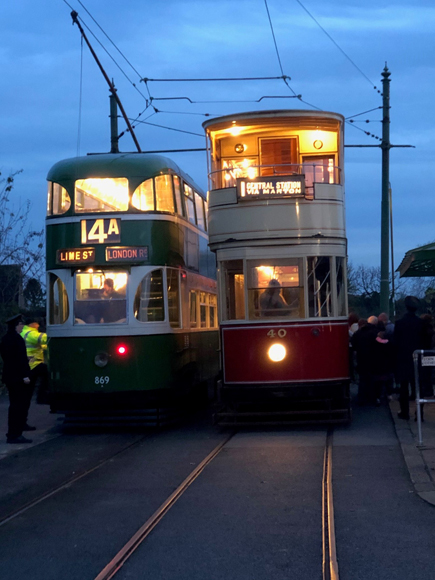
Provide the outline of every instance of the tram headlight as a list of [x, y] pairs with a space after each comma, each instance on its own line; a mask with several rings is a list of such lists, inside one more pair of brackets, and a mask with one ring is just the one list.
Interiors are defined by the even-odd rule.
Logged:
[[100, 352], [95, 356], [94, 361], [97, 367], [103, 368], [104, 367], [108, 364], [109, 360], [109, 354], [105, 352]]
[[286, 356], [287, 352], [286, 353], [286, 349], [282, 344], [276, 343], [270, 347], [268, 351], [268, 355], [271, 361], [275, 362], [279, 362], [283, 360]]

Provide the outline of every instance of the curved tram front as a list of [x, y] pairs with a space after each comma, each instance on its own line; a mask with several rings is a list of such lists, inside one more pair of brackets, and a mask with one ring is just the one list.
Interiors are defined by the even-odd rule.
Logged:
[[228, 407], [216, 416], [220, 424], [280, 423], [297, 419], [301, 422], [319, 420], [334, 422], [350, 418], [346, 278], [346, 244], [344, 204], [343, 141], [343, 116], [333, 113], [285, 110], [247, 113], [213, 119], [203, 124], [207, 134], [209, 155], [209, 225], [210, 247], [217, 254], [222, 366], [221, 400]]
[[60, 161], [49, 172], [47, 243], [49, 365], [51, 376], [51, 406], [54, 411], [65, 412], [69, 424], [94, 423], [162, 424], [169, 421], [192, 396], [203, 396], [208, 382], [212, 383], [218, 371], [218, 335], [215, 258], [208, 248], [206, 199], [194, 183], [170, 160], [162, 156], [142, 154], [100, 154]]

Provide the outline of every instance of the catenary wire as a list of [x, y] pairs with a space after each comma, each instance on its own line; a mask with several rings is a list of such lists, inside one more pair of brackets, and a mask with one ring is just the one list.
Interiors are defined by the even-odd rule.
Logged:
[[[148, 121], [136, 120], [138, 121], [134, 121], [134, 122], [148, 125], [169, 130], [188, 134], [201, 137], [204, 138], [204, 135], [189, 131], [174, 128], [152, 123], [146, 122]], [[133, 119], [128, 119], [131, 120]]]
[[356, 64], [346, 53], [325, 29], [317, 20], [308, 10], [302, 3], [300, 0], [296, 0], [296, 1], [310, 17], [319, 27], [324, 33], [333, 43], [340, 51], [349, 61], [360, 73], [371, 85], [374, 89], [378, 90], [378, 94], [380, 92], [375, 85], [371, 80]]

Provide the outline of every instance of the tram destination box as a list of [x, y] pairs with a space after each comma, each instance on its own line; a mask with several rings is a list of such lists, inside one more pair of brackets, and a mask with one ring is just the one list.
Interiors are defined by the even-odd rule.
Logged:
[[303, 175], [283, 176], [264, 176], [253, 179], [238, 178], [237, 183], [237, 187], [238, 197], [243, 200], [249, 200], [263, 198], [305, 197], [305, 179]]

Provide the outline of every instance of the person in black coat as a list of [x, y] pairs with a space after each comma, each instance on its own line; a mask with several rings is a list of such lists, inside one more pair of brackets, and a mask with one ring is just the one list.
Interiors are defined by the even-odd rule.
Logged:
[[415, 383], [413, 353], [414, 351], [422, 348], [422, 339], [423, 323], [421, 319], [416, 316], [416, 312], [419, 306], [419, 299], [413, 296], [407, 296], [405, 299], [405, 307], [407, 311], [402, 318], [398, 320], [395, 324], [393, 339], [396, 357], [395, 372], [397, 382], [400, 384], [400, 392], [399, 396], [400, 408], [399, 417], [406, 420], [409, 419], [409, 385], [411, 385], [411, 399], [415, 401]]
[[0, 343], [0, 353], [3, 360], [3, 372], [2, 379], [8, 390], [10, 403], [8, 415], [8, 432], [6, 435], [8, 443], [29, 443], [32, 441], [22, 436], [23, 430], [27, 428], [26, 419], [28, 408], [30, 402], [29, 395], [31, 391], [30, 380], [30, 372], [24, 339], [18, 334], [22, 331], [23, 325], [21, 315], [17, 315], [6, 321], [8, 328], [7, 332], [3, 337]]
[[362, 405], [369, 404], [375, 404], [376, 400], [373, 377], [374, 373], [373, 363], [374, 361], [374, 346], [378, 332], [377, 326], [377, 317], [371, 316], [368, 320], [360, 319], [359, 323], [360, 327], [351, 338], [351, 344], [356, 353], [357, 368], [359, 377], [358, 396], [358, 404]]

